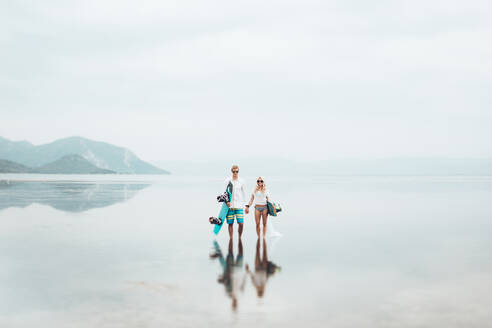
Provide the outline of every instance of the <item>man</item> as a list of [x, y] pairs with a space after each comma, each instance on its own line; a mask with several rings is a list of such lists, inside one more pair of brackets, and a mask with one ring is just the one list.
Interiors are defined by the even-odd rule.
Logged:
[[232, 177], [227, 178], [225, 182], [226, 186], [230, 183], [232, 183], [233, 189], [231, 198], [227, 205], [229, 209], [226, 217], [227, 221], [230, 239], [234, 238], [233, 237], [233, 227], [234, 219], [236, 219], [238, 226], [238, 234], [240, 239], [243, 231], [244, 215], [244, 207], [246, 196], [245, 198], [244, 184], [243, 180], [238, 177], [239, 172], [239, 168], [236, 164], [231, 167]]

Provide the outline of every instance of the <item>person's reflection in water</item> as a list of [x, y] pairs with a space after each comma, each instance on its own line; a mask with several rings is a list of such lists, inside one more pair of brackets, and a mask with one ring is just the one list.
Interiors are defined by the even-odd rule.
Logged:
[[261, 257], [260, 248], [260, 239], [258, 238], [256, 246], [255, 267], [254, 273], [250, 271], [249, 267], [250, 266], [246, 265], [246, 272], [250, 275], [252, 283], [255, 287], [257, 291], [257, 296], [261, 298], [264, 296], [266, 284], [270, 276], [276, 272], [280, 270], [280, 267], [268, 260], [267, 246], [266, 245], [265, 239], [263, 239], [263, 253]]
[[213, 258], [218, 258], [223, 269], [223, 273], [218, 277], [218, 282], [224, 285], [227, 294], [232, 300], [232, 309], [237, 311], [238, 301], [238, 294], [244, 292], [244, 290], [246, 279], [246, 274], [243, 269], [243, 246], [240, 238], [238, 242], [238, 254], [235, 260], [234, 258], [233, 249], [233, 242], [232, 239], [229, 240], [228, 253], [225, 261], [219, 246], [215, 240], [214, 242], [215, 254], [210, 255]]

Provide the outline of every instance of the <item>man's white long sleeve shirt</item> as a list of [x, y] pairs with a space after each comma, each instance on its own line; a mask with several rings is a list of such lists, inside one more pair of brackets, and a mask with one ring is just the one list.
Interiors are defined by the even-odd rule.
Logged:
[[225, 186], [226, 188], [230, 181], [231, 182], [233, 186], [233, 191], [230, 203], [232, 205], [229, 207], [239, 209], [244, 207], [246, 203], [246, 196], [244, 184], [244, 180], [240, 178], [233, 180], [232, 177], [228, 177], [225, 181]]

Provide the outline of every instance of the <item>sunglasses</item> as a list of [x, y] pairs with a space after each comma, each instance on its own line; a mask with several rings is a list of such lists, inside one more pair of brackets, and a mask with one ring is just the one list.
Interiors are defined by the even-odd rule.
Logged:
[[233, 170], [232, 173], [238, 173], [240, 171], [238, 170]]
[[261, 180], [257, 180], [257, 183], [263, 183], [265, 181]]

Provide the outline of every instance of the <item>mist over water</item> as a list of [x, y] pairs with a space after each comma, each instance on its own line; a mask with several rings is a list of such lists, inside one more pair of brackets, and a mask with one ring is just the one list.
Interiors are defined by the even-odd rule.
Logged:
[[[231, 243], [224, 228], [216, 238], [207, 219], [220, 209], [214, 197], [222, 191], [224, 177], [82, 176], [2, 175], [0, 179], [0, 266], [5, 269], [0, 273], [0, 327], [33, 327], [41, 323], [54, 327], [156, 327], [225, 326], [348, 327], [486, 327], [491, 320], [492, 264], [491, 258], [492, 177], [274, 177], [266, 180], [274, 200], [280, 203], [285, 210], [277, 217], [269, 219], [281, 237], [268, 237], [264, 243], [256, 238], [253, 215], [246, 215], [244, 235], [240, 244], [236, 231]], [[252, 190], [255, 177], [244, 176], [247, 191]]]

